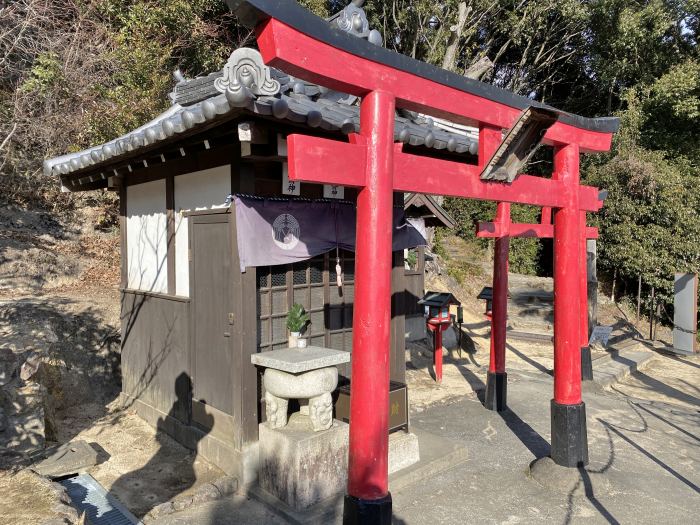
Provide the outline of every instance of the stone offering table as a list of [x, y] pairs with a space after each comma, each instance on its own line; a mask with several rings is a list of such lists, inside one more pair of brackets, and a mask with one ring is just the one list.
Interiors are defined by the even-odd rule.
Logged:
[[266, 392], [265, 397], [268, 425], [274, 429], [286, 426], [288, 403], [290, 399], [299, 399], [301, 406], [301, 413], [309, 416], [315, 432], [329, 429], [333, 423], [331, 393], [338, 385], [338, 371], [335, 365], [350, 362], [350, 353], [327, 348], [311, 346], [304, 348], [290, 348], [255, 354], [251, 356], [251, 363], [265, 368], [263, 379]]

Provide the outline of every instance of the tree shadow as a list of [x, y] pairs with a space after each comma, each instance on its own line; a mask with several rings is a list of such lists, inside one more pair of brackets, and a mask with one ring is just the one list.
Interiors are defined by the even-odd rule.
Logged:
[[170, 500], [193, 486], [197, 478], [194, 466], [197, 457], [196, 444], [214, 427], [214, 417], [208, 414], [202, 417], [207, 419], [202, 423], [210, 430], [193, 433], [193, 452], [184, 453], [183, 448], [167, 435], [168, 419], [180, 419], [182, 412], [189, 412], [192, 398], [192, 385], [189, 375], [183, 372], [177, 377], [174, 387], [176, 398], [167, 415], [158, 419], [156, 437], [159, 447], [156, 453], [140, 468], [122, 475], [111, 486], [110, 493], [123, 503], [134, 515], [141, 518], [156, 506]]
[[540, 363], [516, 349], [512, 344], [506, 342], [506, 348], [512, 352], [516, 355], [521, 359], [529, 364], [533, 367], [542, 372], [548, 375], [553, 376], [553, 370], [546, 367]]
[[[18, 369], [13, 379], [0, 390], [0, 405], [14, 424], [3, 433], [4, 443], [10, 448], [37, 451], [45, 440], [67, 442], [108, 412], [106, 407], [119, 395], [121, 382], [120, 339], [118, 330], [104, 320], [104, 313], [93, 307], [77, 307], [77, 302], [66, 298], [45, 300], [27, 299], [8, 301], [0, 304], [0, 346], [16, 356], [18, 368], [30, 355], [37, 355], [41, 360], [37, 373], [27, 381], [20, 379]], [[25, 427], [23, 422], [37, 416], [39, 407], [43, 412], [43, 428], [35, 430]], [[67, 424], [62, 423], [64, 414], [73, 412], [77, 415]], [[36, 390], [37, 401], [33, 401], [25, 394], [32, 389]], [[30, 458], [25, 456], [19, 463], [36, 459], [34, 453]], [[89, 411], [82, 408], [89, 405]]]
[[[636, 363], [631, 360], [618, 355], [613, 354], [612, 359], [629, 367], [632, 371], [630, 376], [640, 382], [653, 391], [662, 393], [667, 396], [682, 402], [692, 405], [700, 407], [700, 398], [686, 393], [661, 381], [650, 376], [639, 370], [634, 370]], [[693, 384], [693, 388], [696, 388]]]
[[574, 496], [579, 489], [583, 484], [584, 493], [587, 499], [606, 521], [612, 524], [619, 525], [619, 521], [612, 515], [597, 497], [595, 494], [591, 474], [596, 475], [605, 473], [613, 466], [615, 459], [615, 450], [612, 436], [609, 430], [605, 428], [606, 432], [609, 452], [607, 459], [603, 466], [597, 469], [593, 469], [590, 467], [577, 467], [580, 477], [579, 481], [570, 491], [567, 496], [567, 512], [564, 523], [568, 525], [571, 521], [573, 517], [574, 505]]
[[[665, 471], [665, 473], [677, 479], [696, 493], [700, 493], [700, 487], [663, 461], [632, 438], [628, 434], [643, 434], [649, 430], [649, 424], [640, 409], [651, 415], [697, 442], [698, 437], [688, 432], [659, 415], [651, 411], [637, 402], [627, 399], [627, 403], [637, 417], [640, 424], [636, 427], [624, 426], [610, 422], [601, 418], [595, 418], [606, 433], [609, 451], [608, 458], [602, 467], [595, 469], [588, 467], [578, 469], [581, 477], [580, 482], [569, 492], [567, 514], [565, 520], [565, 524], [571, 523], [573, 515], [575, 493], [582, 485], [587, 499], [608, 523], [618, 524], [619, 522], [605, 507], [595, 494], [592, 480], [595, 475], [604, 474], [613, 466], [616, 456], [614, 437], [624, 442]], [[694, 447], [695, 443], [689, 442]]]
[[20, 207], [6, 202], [0, 195], [0, 201], [3, 205], [0, 211], [0, 291], [14, 292], [21, 290], [31, 293], [41, 290], [51, 279], [75, 273], [79, 266], [72, 257], [61, 250], [61, 242], [76, 234], [76, 229], [60, 222], [55, 215], [45, 210]]

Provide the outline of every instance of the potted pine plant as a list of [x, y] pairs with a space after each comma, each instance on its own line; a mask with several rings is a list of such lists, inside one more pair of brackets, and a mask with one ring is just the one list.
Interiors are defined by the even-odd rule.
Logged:
[[287, 327], [289, 331], [289, 338], [288, 340], [290, 348], [295, 348], [299, 346], [298, 344], [301, 333], [309, 322], [310, 320], [309, 316], [302, 305], [295, 303], [290, 309], [287, 315]]

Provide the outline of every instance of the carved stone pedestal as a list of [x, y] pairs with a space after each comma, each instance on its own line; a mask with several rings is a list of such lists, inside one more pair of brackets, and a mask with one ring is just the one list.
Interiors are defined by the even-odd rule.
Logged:
[[290, 348], [251, 355], [251, 363], [265, 368], [263, 381], [265, 389], [266, 417], [270, 428], [282, 428], [287, 424], [288, 412], [288, 400], [293, 399], [300, 400], [301, 413], [310, 417], [313, 430], [317, 432], [329, 429], [332, 423], [332, 400], [331, 393], [338, 385], [338, 371], [335, 365], [350, 362], [350, 353], [337, 350], [312, 346], [305, 348]]
[[335, 366], [293, 374], [270, 368], [266, 369], [264, 375], [266, 413], [268, 422], [272, 428], [281, 428], [287, 424], [288, 399], [308, 400], [308, 404], [302, 400], [301, 407], [301, 413], [309, 416], [315, 432], [330, 428], [332, 421], [332, 401], [331, 392], [336, 388], [338, 381], [338, 372]]

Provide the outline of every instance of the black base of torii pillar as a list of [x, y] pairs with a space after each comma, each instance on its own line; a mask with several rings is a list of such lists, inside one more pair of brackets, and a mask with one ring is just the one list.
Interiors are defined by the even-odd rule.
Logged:
[[490, 410], [501, 412], [507, 409], [507, 372], [501, 372], [503, 373], [489, 371], [487, 374], [487, 379], [484, 403], [484, 407]]
[[577, 404], [559, 404], [552, 398], [551, 403], [551, 457], [556, 464], [567, 467], [579, 467], [587, 465], [589, 461], [588, 457], [587, 434], [585, 402], [581, 402]]
[[391, 525], [392, 521], [392, 499], [390, 493], [385, 497], [380, 499], [370, 500], [363, 500], [347, 494], [344, 499], [343, 525], [364, 525], [368, 524], [377, 525]]

